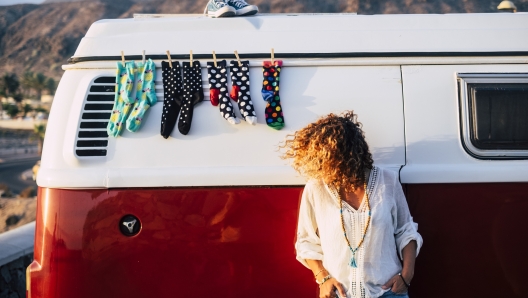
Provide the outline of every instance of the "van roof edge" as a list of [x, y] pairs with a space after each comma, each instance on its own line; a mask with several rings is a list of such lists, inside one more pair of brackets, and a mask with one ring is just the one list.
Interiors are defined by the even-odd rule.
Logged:
[[[198, 17], [205, 16], [202, 14], [146, 14], [137, 13], [133, 14], [133, 19], [139, 19], [162, 18], [173, 18], [194, 17]], [[337, 15], [357, 15], [357, 12], [352, 12], [348, 13], [259, 13], [260, 16], [295, 16], [302, 15], [300, 16], [307, 15], [333, 15], [331, 16]]]
[[[330, 58], [369, 58], [392, 57], [467, 57], [472, 56], [476, 57], [495, 56], [528, 56], [528, 51], [499, 51], [495, 52], [352, 52], [330, 53], [275, 53], [275, 58], [280, 59], [307, 59]], [[73, 56], [67, 60], [68, 65], [82, 62], [103, 61], [120, 61], [122, 56], [87, 56], [77, 57]], [[248, 53], [239, 55], [241, 59], [262, 59], [269, 58], [269, 53]], [[236, 59], [235, 54], [222, 54], [220, 53], [215, 55], [217, 59]], [[146, 59], [158, 60], [167, 58], [166, 54], [146, 55]], [[193, 59], [213, 59], [212, 54], [193, 54]], [[188, 54], [171, 54], [171, 58], [181, 60], [190, 58]], [[126, 55], [125, 60], [141, 60], [143, 55]]]

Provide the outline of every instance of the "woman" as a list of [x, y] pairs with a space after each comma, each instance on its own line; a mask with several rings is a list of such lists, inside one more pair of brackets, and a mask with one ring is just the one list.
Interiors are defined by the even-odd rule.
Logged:
[[373, 166], [373, 160], [357, 117], [353, 112], [347, 112], [339, 116], [332, 113], [298, 131], [285, 142], [286, 152], [282, 158], [293, 158], [293, 167], [300, 173], [310, 179], [304, 188], [299, 213], [296, 247], [297, 259], [312, 271], [320, 289], [320, 297], [407, 297], [407, 291], [413, 278], [415, 258], [422, 244], [422, 239], [411, 216], [396, 172]]

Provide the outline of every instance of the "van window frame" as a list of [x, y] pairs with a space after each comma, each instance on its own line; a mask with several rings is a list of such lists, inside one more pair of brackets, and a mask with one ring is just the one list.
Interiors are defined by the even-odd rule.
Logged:
[[475, 112], [470, 107], [470, 103], [471, 97], [469, 93], [470, 91], [468, 84], [494, 84], [507, 83], [511, 84], [520, 83], [528, 83], [528, 73], [457, 73], [457, 78], [459, 90], [460, 129], [462, 144], [467, 153], [476, 158], [488, 160], [493, 159], [528, 159], [528, 149], [524, 150], [506, 149], [486, 149], [478, 148], [473, 145], [471, 129], [472, 126], [470, 113]]

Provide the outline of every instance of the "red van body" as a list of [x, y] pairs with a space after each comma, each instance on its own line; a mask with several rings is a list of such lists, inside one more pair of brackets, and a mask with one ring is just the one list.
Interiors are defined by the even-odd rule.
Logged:
[[[410, 290], [410, 297], [527, 297], [524, 287], [528, 260], [525, 254], [528, 205], [528, 126], [525, 120], [528, 107], [521, 97], [528, 94], [528, 39], [528, 14], [471, 14], [463, 15], [412, 15], [388, 16], [324, 15], [275, 15], [215, 20], [197, 16], [138, 16], [131, 20], [104, 20], [93, 24], [72, 58], [59, 85], [51, 111], [40, 169], [34, 259], [27, 271], [27, 298], [113, 297], [318, 297], [318, 288], [310, 271], [296, 260], [294, 247], [299, 203], [305, 180], [280, 159], [279, 144], [287, 135], [326, 114], [354, 110], [362, 122], [376, 165], [398, 171], [409, 207], [424, 240]], [[260, 119], [255, 127], [244, 122], [232, 127], [208, 101], [208, 86], [204, 84], [205, 102], [196, 106], [192, 129], [186, 137], [175, 131], [167, 141], [158, 134], [163, 104], [159, 102], [150, 109], [140, 131], [109, 139], [105, 131], [115, 92], [115, 65], [124, 49], [126, 60], [141, 60], [142, 49], [158, 65], [156, 86], [159, 101], [163, 101], [160, 62], [167, 59], [164, 51], [171, 50], [173, 62], [188, 61], [190, 49], [203, 66], [212, 59], [211, 51], [216, 49], [217, 59], [235, 59], [231, 48], [237, 49], [242, 60], [250, 59], [251, 95]], [[275, 47], [275, 59], [283, 60], [280, 91], [286, 126], [280, 132], [267, 127], [263, 119], [265, 102], [260, 98], [263, 60], [269, 60], [269, 47]], [[136, 217], [137, 233], [130, 237], [123, 230], [123, 220], [128, 214]], [[498, 104], [487, 114], [480, 111], [483, 101]], [[483, 122], [490, 126], [489, 138], [480, 137], [486, 132]], [[232, 35], [245, 38], [227, 41]], [[514, 125], [506, 130], [499, 123]]]

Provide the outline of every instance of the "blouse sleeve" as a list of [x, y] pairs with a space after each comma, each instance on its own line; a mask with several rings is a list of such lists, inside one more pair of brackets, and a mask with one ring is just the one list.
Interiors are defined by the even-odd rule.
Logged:
[[313, 197], [311, 189], [311, 183], [309, 182], [304, 188], [301, 200], [299, 211], [297, 231], [297, 237], [295, 245], [297, 260], [305, 266], [309, 268], [306, 259], [318, 260], [322, 260], [323, 258], [322, 250], [319, 236], [318, 235], [313, 203]]
[[395, 229], [395, 239], [400, 258], [402, 258], [402, 250], [410, 241], [415, 240], [417, 244], [417, 249], [416, 254], [417, 256], [423, 243], [423, 240], [421, 236], [418, 232], [418, 224], [414, 222], [409, 210], [407, 202], [400, 183], [396, 175], [394, 182], [394, 196], [396, 204], [393, 212], [393, 222]]

